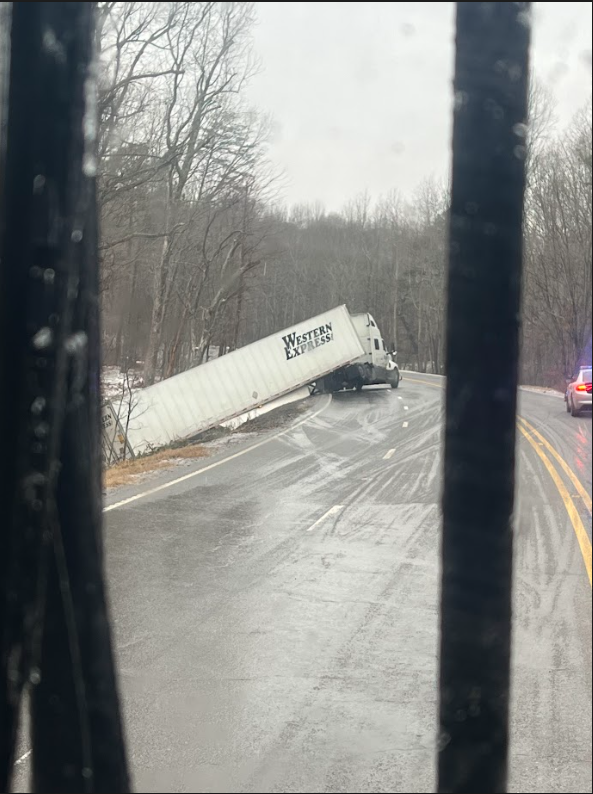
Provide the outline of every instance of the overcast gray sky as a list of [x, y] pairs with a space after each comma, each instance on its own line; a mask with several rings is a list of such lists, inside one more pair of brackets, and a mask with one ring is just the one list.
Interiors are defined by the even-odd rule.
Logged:
[[[383, 3], [275, 2], [257, 4], [258, 22], [254, 35], [255, 49], [262, 68], [249, 87], [249, 101], [271, 114], [275, 122], [271, 150], [272, 162], [285, 173], [284, 199], [289, 203], [320, 200], [328, 209], [338, 209], [357, 193], [367, 190], [375, 197], [397, 187], [406, 196], [427, 176], [446, 177], [448, 172], [453, 58], [454, 3]], [[533, 64], [536, 75], [553, 91], [560, 123], [566, 124], [591, 93], [591, 41], [592, 21], [591, 2], [535, 3]]]

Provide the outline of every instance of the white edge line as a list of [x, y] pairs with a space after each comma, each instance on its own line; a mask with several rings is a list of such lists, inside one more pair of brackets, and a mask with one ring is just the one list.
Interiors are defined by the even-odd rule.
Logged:
[[235, 459], [276, 439], [292, 431], [321, 414], [329, 405], [333, 396], [330, 394], [325, 404], [318, 410], [297, 423], [242, 450], [202, 468], [125, 499], [110, 505], [103, 508], [103, 512], [106, 513], [134, 502], [143, 498], [159, 492], [211, 470], [225, 463]]
[[14, 766], [19, 765], [25, 761], [31, 754], [32, 753], [32, 749], [30, 749], [14, 762]]
[[323, 522], [327, 518], [338, 513], [343, 509], [343, 505], [335, 505], [332, 507], [311, 525], [307, 530], [309, 532], [311, 531]]
[[387, 460], [391, 458], [395, 453], [396, 449], [394, 448], [389, 450], [388, 450], [383, 457], [384, 460]]

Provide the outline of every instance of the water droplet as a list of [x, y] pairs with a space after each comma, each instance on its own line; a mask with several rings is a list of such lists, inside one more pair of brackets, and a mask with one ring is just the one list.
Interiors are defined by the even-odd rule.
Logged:
[[31, 451], [35, 454], [40, 454], [43, 452], [44, 448], [43, 444], [42, 444], [38, 442], [34, 442], [31, 446]]
[[464, 91], [459, 90], [455, 92], [454, 101], [454, 108], [456, 111], [459, 110], [463, 107], [468, 103], [469, 99], [468, 93]]
[[72, 242], [76, 243], [80, 243], [81, 242], [83, 238], [83, 234], [82, 230], [78, 229], [77, 229], [72, 232], [71, 237]]
[[82, 776], [86, 779], [90, 779], [92, 776], [92, 769], [88, 767], [84, 767], [82, 770]]
[[32, 266], [29, 271], [29, 274], [31, 278], [35, 279], [39, 279], [42, 277], [43, 271], [39, 266]]
[[31, 503], [31, 507], [33, 511], [37, 512], [41, 512], [43, 508], [43, 502], [39, 499], [33, 499]]
[[531, 11], [527, 8], [525, 8], [519, 12], [517, 16], [517, 21], [522, 25], [528, 29], [530, 29], [532, 25], [532, 16]]
[[478, 204], [475, 202], [467, 202], [465, 206], [465, 209], [468, 215], [476, 215], [478, 211]]
[[527, 148], [522, 145], [514, 146], [513, 153], [516, 158], [521, 160], [525, 160], [527, 152]]
[[49, 28], [45, 30], [43, 37], [43, 47], [45, 51], [52, 55], [58, 63], [63, 64], [66, 60], [64, 49], [61, 43], [56, 37], [54, 31]]
[[82, 170], [85, 176], [91, 178], [96, 176], [97, 170], [97, 162], [96, 158], [93, 154], [89, 152], [85, 152], [83, 158]]
[[408, 37], [413, 36], [416, 32], [415, 26], [411, 23], [405, 23], [401, 25], [401, 32], [403, 36]]
[[35, 176], [33, 183], [33, 192], [37, 195], [43, 192], [44, 187], [46, 181], [44, 176], [40, 174]]
[[494, 236], [496, 232], [496, 225], [490, 222], [485, 224], [484, 231], [487, 236]]
[[513, 64], [508, 70], [508, 74], [509, 78], [512, 82], [518, 82], [521, 78], [523, 74], [523, 71], [521, 66], [517, 64]]
[[41, 680], [41, 676], [40, 672], [38, 668], [32, 668], [29, 676], [29, 680], [31, 684], [35, 685], [39, 684]]
[[35, 436], [39, 439], [43, 439], [47, 437], [49, 433], [49, 425], [45, 422], [41, 422], [35, 427], [34, 432]]
[[65, 343], [65, 349], [70, 355], [79, 354], [86, 348], [88, 339], [86, 333], [79, 331], [69, 336]]
[[437, 746], [440, 753], [447, 747], [451, 740], [451, 737], [447, 731], [441, 730], [439, 734]]
[[43, 273], [43, 280], [45, 284], [50, 285], [54, 283], [55, 277], [55, 271], [51, 268], [46, 268]]
[[458, 709], [455, 713], [455, 720], [458, 722], [463, 722], [466, 720], [467, 716], [466, 711], [462, 709]]
[[35, 415], [40, 415], [46, 407], [46, 401], [44, 397], [38, 396], [33, 402], [31, 406], [31, 412]]
[[524, 139], [527, 138], [528, 132], [528, 125], [523, 123], [518, 123], [513, 126], [513, 132], [516, 136]]
[[45, 326], [39, 329], [32, 339], [32, 343], [35, 348], [39, 350], [46, 349], [52, 344], [53, 338], [53, 332], [49, 327]]
[[87, 143], [92, 143], [96, 140], [98, 121], [97, 117], [98, 107], [97, 64], [93, 62], [90, 66], [88, 76], [85, 82], [85, 110], [83, 124], [84, 138]]

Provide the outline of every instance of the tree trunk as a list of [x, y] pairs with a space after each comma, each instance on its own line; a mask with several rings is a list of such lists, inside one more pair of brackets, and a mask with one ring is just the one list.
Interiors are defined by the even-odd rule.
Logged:
[[165, 302], [165, 293], [167, 278], [167, 264], [169, 256], [169, 226], [171, 210], [170, 186], [167, 182], [167, 189], [165, 215], [165, 233], [160, 258], [154, 275], [153, 290], [154, 294], [150, 329], [144, 366], [144, 385], [152, 385], [155, 378], [157, 359], [161, 341]]

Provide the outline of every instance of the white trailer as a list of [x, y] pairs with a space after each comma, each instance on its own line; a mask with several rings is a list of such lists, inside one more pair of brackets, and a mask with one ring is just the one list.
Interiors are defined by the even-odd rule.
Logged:
[[136, 455], [191, 437], [299, 388], [312, 383], [361, 357], [365, 352], [346, 306], [340, 306], [199, 366], [133, 393], [128, 406], [123, 406], [129, 416], [119, 417], [121, 425], [126, 427], [127, 442]]

